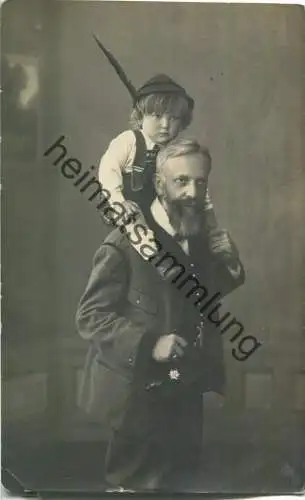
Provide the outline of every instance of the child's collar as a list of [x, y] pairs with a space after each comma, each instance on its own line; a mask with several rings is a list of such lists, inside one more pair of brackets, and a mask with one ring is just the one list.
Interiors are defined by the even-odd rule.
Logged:
[[153, 148], [155, 145], [155, 143], [144, 133], [142, 129], [140, 131], [142, 134], [144, 138], [146, 146], [148, 150], [153, 149]]

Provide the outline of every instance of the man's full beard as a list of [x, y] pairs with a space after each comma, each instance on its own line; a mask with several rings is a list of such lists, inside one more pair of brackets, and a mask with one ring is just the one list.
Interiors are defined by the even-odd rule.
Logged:
[[177, 234], [183, 238], [187, 238], [198, 235], [202, 226], [203, 220], [203, 212], [202, 208], [198, 204], [188, 200], [170, 200], [166, 196], [166, 204], [168, 217], [170, 222], [172, 226], [175, 230]]

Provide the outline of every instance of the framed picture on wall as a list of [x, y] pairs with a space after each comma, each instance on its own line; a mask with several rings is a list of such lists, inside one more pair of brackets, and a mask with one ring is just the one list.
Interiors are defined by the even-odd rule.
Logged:
[[1, 61], [2, 99], [2, 149], [3, 153], [8, 160], [31, 161], [35, 161], [39, 158], [40, 144], [41, 125], [40, 84], [40, 62], [39, 57], [21, 54], [9, 53], [3, 53]]

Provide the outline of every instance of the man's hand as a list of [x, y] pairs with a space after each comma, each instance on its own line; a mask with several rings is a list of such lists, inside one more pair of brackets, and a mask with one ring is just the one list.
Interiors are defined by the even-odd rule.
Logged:
[[183, 356], [184, 349], [187, 345], [187, 341], [183, 338], [175, 334], [165, 335], [161, 336], [155, 345], [152, 355], [154, 360], [158, 362], [164, 362], [169, 360], [170, 358]]
[[203, 394], [203, 400], [204, 410], [217, 410], [222, 408], [224, 404], [224, 396], [220, 394], [213, 391], [210, 391]]

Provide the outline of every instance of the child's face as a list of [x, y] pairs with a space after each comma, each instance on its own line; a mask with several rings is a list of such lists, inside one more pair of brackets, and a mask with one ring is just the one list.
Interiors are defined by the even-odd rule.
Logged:
[[159, 145], [165, 145], [174, 139], [175, 139], [181, 129], [181, 118], [177, 116], [173, 116], [167, 113], [161, 114], [151, 113], [153, 114], [144, 114], [142, 125], [142, 129], [145, 135], [146, 135], [155, 143]]

